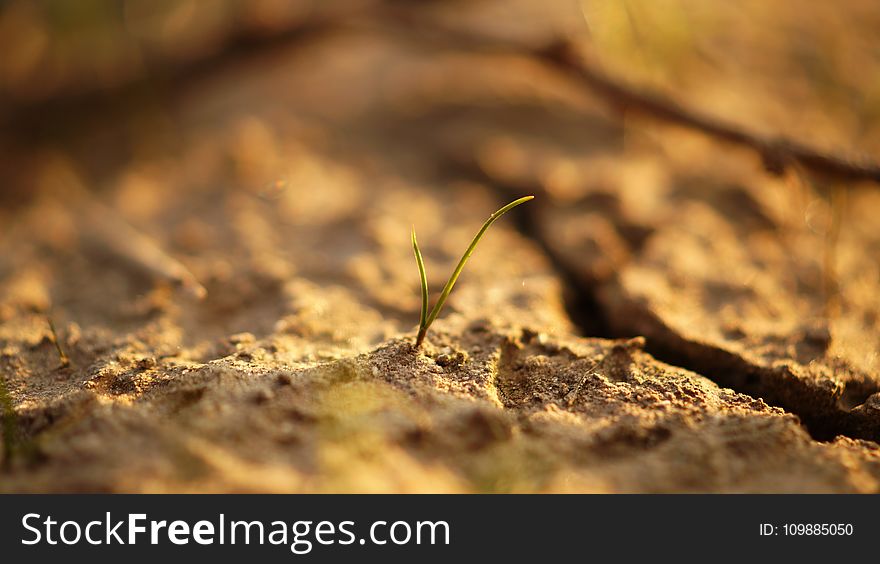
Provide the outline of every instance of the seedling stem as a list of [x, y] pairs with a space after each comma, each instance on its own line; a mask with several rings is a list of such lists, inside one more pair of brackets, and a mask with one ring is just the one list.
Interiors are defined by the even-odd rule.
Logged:
[[419, 271], [421, 286], [421, 294], [422, 300], [418, 335], [414, 346], [418, 349], [421, 345], [431, 324], [435, 321], [453, 288], [467, 261], [473, 253], [477, 245], [490, 226], [503, 215], [515, 207], [534, 198], [534, 196], [525, 196], [510, 203], [490, 215], [473, 239], [446, 283], [434, 307], [428, 313], [428, 306], [429, 302], [427, 280], [423, 259], [417, 241], [414, 226], [411, 235], [412, 245]]

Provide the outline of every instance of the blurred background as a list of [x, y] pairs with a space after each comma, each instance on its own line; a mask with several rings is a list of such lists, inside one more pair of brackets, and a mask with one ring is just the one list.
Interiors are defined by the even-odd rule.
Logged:
[[[763, 398], [801, 415], [816, 438], [845, 434], [877, 440], [880, 425], [851, 411], [880, 389], [880, 243], [878, 186], [794, 167], [772, 175], [754, 151], [623, 108], [620, 100], [577, 81], [540, 56], [542, 47], [564, 38], [606, 76], [636, 92], [650, 92], [763, 137], [784, 137], [822, 151], [865, 159], [880, 157], [880, 4], [874, 1], [562, 0], [301, 1], [297, 0], [7, 0], [0, 3], [0, 336], [9, 394], [17, 410], [31, 414], [31, 434], [44, 430], [46, 407], [90, 389], [108, 403], [129, 405], [181, 372], [246, 351], [253, 374], [358, 355], [413, 331], [418, 319], [418, 284], [408, 234], [415, 224], [435, 295], [485, 216], [524, 193], [538, 196], [483, 241], [437, 327], [454, 335], [479, 319], [557, 336], [647, 337], [648, 350], [659, 359], [704, 373], [719, 383]], [[837, 382], [795, 393], [777, 386], [782, 364], [803, 380]], [[54, 341], [70, 359], [59, 373]]]
[[[0, 20], [0, 169], [4, 178], [2, 220], [9, 264], [27, 263], [27, 247], [57, 252], [80, 245], [106, 250], [159, 276], [182, 282], [169, 269], [198, 270], [211, 251], [230, 270], [246, 261], [280, 279], [312, 270], [314, 283], [344, 275], [380, 294], [383, 307], [410, 312], [411, 275], [387, 271], [409, 251], [397, 241], [377, 240], [374, 223], [442, 229], [434, 205], [457, 215], [472, 209], [470, 198], [500, 202], [499, 193], [545, 192], [542, 210], [575, 203], [600, 219], [558, 229], [562, 210], [550, 210], [527, 226], [593, 293], [650, 235], [680, 198], [708, 198], [723, 213], [786, 213], [786, 226], [818, 237], [804, 264], [816, 263], [810, 284], [826, 309], [836, 296], [838, 226], [856, 219], [836, 220], [852, 202], [831, 201], [840, 181], [791, 170], [782, 178], [768, 178], [747, 151], [619, 109], [618, 100], [560, 75], [533, 53], [552, 40], [563, 38], [580, 48], [597, 68], [635, 91], [657, 92], [682, 105], [769, 139], [779, 136], [843, 156], [869, 157], [880, 150], [876, 123], [880, 109], [880, 46], [874, 41], [880, 12], [872, 2], [800, 3], [611, 0], [554, 2], [551, 7], [528, 1], [333, 1], [178, 2], [89, 0], [77, 1], [3, 2]], [[142, 237], [128, 249], [115, 248], [113, 232], [131, 227]], [[479, 45], [480, 38], [523, 47], [500, 55]], [[376, 245], [393, 247], [381, 265], [360, 265], [376, 260]], [[356, 234], [342, 225], [350, 217], [369, 224]], [[164, 269], [150, 253], [177, 263]], [[729, 186], [756, 178], [759, 187]], [[22, 219], [23, 210], [34, 210], [38, 219]], [[109, 221], [108, 233], [88, 233]], [[460, 243], [440, 239], [449, 251]], [[51, 287], [41, 308], [53, 302]], [[589, 331], [607, 332], [598, 322]]]
[[[735, 4], [684, 0], [650, 2], [638, 0], [566, 1], [543, 7], [523, 0], [508, 3], [451, 1], [419, 3], [418, 11], [485, 32], [534, 38], [562, 33], [587, 45], [611, 68], [643, 84], [662, 87], [680, 99], [759, 128], [815, 138], [830, 146], [854, 146], [869, 152], [877, 147], [874, 129], [880, 90], [876, 76], [877, 45], [872, 41], [878, 16], [872, 3], [849, 0], [833, 7], [819, 1], [800, 3], [747, 1]], [[4, 2], [2, 17], [2, 101], [6, 117], [40, 104], [103, 95], [138, 84], [145, 100], [159, 84], [197, 79], [208, 63], [298, 39], [296, 32], [337, 21], [383, 19], [376, 6], [407, 7], [405, 2], [334, 1], [322, 2], [261, 0], [256, 2], [213, 1], [206, 5], [195, 1], [97, 0], [76, 3], [42, 0]], [[340, 52], [340, 60], [354, 55]]]

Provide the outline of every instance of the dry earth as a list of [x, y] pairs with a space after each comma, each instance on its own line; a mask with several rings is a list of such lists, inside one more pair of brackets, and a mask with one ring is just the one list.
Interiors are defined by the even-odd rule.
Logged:
[[[151, 103], [138, 99], [65, 119], [32, 139], [3, 139], [0, 170], [10, 182], [0, 198], [0, 365], [7, 390], [5, 468], [0, 475], [0, 491], [227, 492], [880, 492], [880, 244], [880, 191], [868, 187], [844, 192], [794, 176], [770, 178], [751, 157], [684, 132], [622, 123], [593, 98], [532, 61], [467, 54], [381, 33], [347, 30], [274, 46], [224, 65]], [[495, 225], [479, 247], [421, 351], [412, 346], [419, 305], [417, 273], [409, 245], [409, 226], [416, 225], [434, 295], [481, 223], [499, 205], [527, 192], [538, 197]], [[836, 245], [829, 244], [833, 213], [844, 215]], [[62, 366], [50, 323], [70, 364]]]

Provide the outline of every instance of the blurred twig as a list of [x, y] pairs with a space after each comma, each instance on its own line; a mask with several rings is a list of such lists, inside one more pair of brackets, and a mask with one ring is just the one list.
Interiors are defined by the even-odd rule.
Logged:
[[53, 115], [68, 114], [85, 106], [103, 109], [109, 98], [139, 90], [145, 83], [179, 84], [210, 71], [221, 61], [285, 43], [301, 43], [332, 30], [343, 30], [351, 23], [366, 21], [393, 33], [403, 33], [423, 39], [434, 37], [455, 48], [533, 58], [551, 66], [602, 98], [618, 111], [640, 114], [702, 132], [714, 138], [751, 149], [759, 155], [768, 171], [779, 175], [795, 164], [811, 172], [849, 181], [862, 180], [880, 184], [880, 165], [868, 158], [859, 158], [823, 151], [813, 146], [781, 136], [766, 136], [687, 106], [658, 92], [630, 85], [601, 69], [597, 63], [578, 51], [574, 42], [565, 38], [536, 46], [513, 40], [487, 36], [451, 27], [417, 14], [420, 9], [408, 6], [408, 2], [387, 2], [367, 2], [363, 9], [311, 17], [286, 30], [246, 30], [230, 35], [222, 47], [204, 59], [172, 64], [149, 77], [124, 85], [115, 92], [87, 92], [80, 95], [42, 102], [31, 106], [21, 106], [0, 114], [0, 129], [5, 127], [21, 132], [29, 131], [28, 124], [41, 123]]
[[585, 57], [579, 56], [570, 42], [560, 41], [534, 54], [581, 82], [621, 111], [632, 111], [700, 131], [716, 138], [752, 149], [760, 155], [767, 170], [780, 175], [793, 164], [798, 164], [812, 172], [832, 176], [844, 180], [867, 180], [880, 184], [880, 165], [872, 161], [823, 152], [813, 147], [781, 136], [767, 137], [685, 106], [655, 92], [635, 88], [620, 81], [601, 71]]
[[564, 38], [551, 41], [543, 45], [527, 45], [520, 41], [479, 35], [412, 16], [411, 12], [396, 12], [392, 15], [399, 21], [396, 28], [425, 37], [429, 34], [458, 48], [507, 55], [522, 56], [538, 60], [549, 65], [602, 98], [612, 107], [621, 112], [632, 112], [693, 129], [720, 140], [746, 147], [756, 152], [769, 172], [780, 175], [793, 165], [798, 165], [811, 172], [833, 177], [839, 180], [863, 180], [880, 184], [880, 164], [866, 158], [856, 158], [822, 151], [812, 146], [781, 136], [765, 136], [732, 123], [701, 112], [654, 91], [630, 85], [606, 72], [594, 61], [579, 50], [572, 40]]

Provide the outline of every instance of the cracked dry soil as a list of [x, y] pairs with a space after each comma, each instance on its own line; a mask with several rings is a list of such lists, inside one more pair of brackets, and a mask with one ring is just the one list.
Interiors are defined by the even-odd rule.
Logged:
[[[751, 158], [671, 131], [649, 144], [626, 144], [622, 126], [594, 100], [529, 62], [417, 51], [386, 35], [353, 32], [271, 51], [189, 86], [162, 118], [139, 106], [75, 122], [77, 135], [49, 148], [7, 142], [1, 166], [11, 180], [0, 207], [0, 361], [15, 433], [0, 479], [0, 491], [237, 492], [876, 492], [880, 489], [880, 232], [875, 228], [880, 192], [852, 191], [837, 250], [833, 300], [826, 289], [825, 236], [802, 220], [829, 214], [826, 200], [763, 173]], [[434, 296], [475, 231], [497, 204], [527, 192], [538, 198], [497, 223], [482, 242], [421, 351], [411, 347], [419, 306], [417, 275], [407, 238], [412, 223], [418, 231]], [[208, 292], [200, 301], [134, 259], [144, 249], [114, 246], [115, 231], [94, 229], [102, 213], [121, 219], [190, 271]], [[49, 320], [70, 363], [60, 367]], [[673, 148], [688, 146], [684, 160]]]

